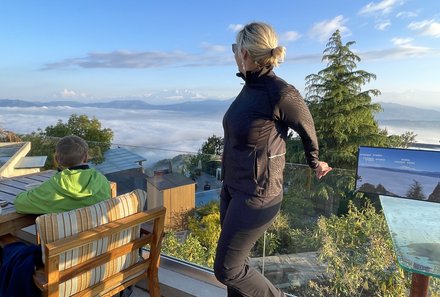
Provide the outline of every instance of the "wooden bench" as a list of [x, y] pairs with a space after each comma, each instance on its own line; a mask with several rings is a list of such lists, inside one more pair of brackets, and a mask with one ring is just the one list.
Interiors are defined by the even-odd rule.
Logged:
[[[68, 216], [62, 214], [53, 214], [49, 218], [47, 214], [36, 219], [37, 229], [42, 240], [44, 268], [37, 270], [34, 276], [35, 283], [45, 296], [55, 297], [62, 296], [111, 296], [136, 283], [143, 279], [148, 278], [150, 296], [160, 297], [158, 274], [159, 259], [164, 226], [165, 208], [161, 207], [141, 212], [143, 205], [139, 205], [138, 210], [131, 214], [76, 233], [69, 236], [62, 236], [53, 241], [48, 240], [51, 231], [43, 228], [53, 228], [50, 224], [55, 219], [64, 218]], [[134, 195], [132, 192], [83, 209], [69, 212], [68, 217], [75, 218], [81, 217], [87, 210], [91, 213], [96, 210], [101, 211], [102, 205], [106, 204], [107, 209], [102, 216], [114, 216], [115, 209], [120, 206], [126, 210], [125, 200], [120, 203], [116, 200], [121, 196]], [[139, 257], [139, 249], [148, 244], [151, 250], [147, 258]], [[152, 230], [140, 232], [140, 225], [147, 223], [152, 224]], [[137, 191], [138, 194], [147, 196], [144, 191]]]

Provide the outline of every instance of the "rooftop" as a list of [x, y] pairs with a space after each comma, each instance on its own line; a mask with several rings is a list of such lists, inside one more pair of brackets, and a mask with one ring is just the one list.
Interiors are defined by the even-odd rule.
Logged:
[[15, 154], [23, 147], [24, 143], [0, 143], [0, 166], [2, 166]]
[[105, 152], [104, 155], [105, 160], [103, 163], [95, 165], [94, 167], [105, 175], [106, 174], [137, 168], [142, 168], [142, 162], [146, 161], [145, 158], [130, 151], [126, 149], [121, 147], [112, 148]]

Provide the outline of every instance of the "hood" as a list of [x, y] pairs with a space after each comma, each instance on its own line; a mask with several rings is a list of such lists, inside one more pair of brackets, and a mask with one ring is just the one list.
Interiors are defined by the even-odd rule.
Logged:
[[53, 179], [50, 180], [53, 187], [60, 196], [67, 197], [74, 199], [82, 199], [87, 198], [97, 193], [104, 187], [103, 182], [106, 182], [106, 180], [102, 178], [100, 173], [94, 169], [65, 169], [56, 174]]

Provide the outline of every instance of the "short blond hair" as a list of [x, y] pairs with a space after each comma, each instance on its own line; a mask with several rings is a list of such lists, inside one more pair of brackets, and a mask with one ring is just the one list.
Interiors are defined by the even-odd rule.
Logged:
[[248, 51], [251, 58], [255, 63], [261, 67], [271, 68], [279, 66], [279, 63], [283, 62], [285, 55], [285, 47], [278, 45], [278, 38], [274, 29], [268, 24], [260, 22], [254, 22], [244, 26], [244, 28], [238, 32], [236, 39], [238, 50], [244, 48]]
[[64, 137], [59, 140], [56, 146], [56, 152], [55, 152], [57, 159], [58, 164], [63, 167], [71, 167], [83, 163], [88, 157], [88, 150], [89, 148], [87, 143], [81, 138], [77, 136], [73, 135], [69, 135]]

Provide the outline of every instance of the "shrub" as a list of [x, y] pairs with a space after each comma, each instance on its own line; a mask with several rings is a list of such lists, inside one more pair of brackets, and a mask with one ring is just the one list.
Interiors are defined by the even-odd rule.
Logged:
[[397, 264], [386, 222], [382, 213], [378, 213], [371, 203], [367, 202], [363, 208], [358, 208], [351, 202], [348, 206], [348, 213], [340, 217], [320, 218], [318, 222], [318, 235], [321, 241], [320, 259], [328, 265], [328, 278], [321, 284], [311, 282], [311, 288], [315, 290], [318, 296], [381, 296], [386, 297], [405, 296], [409, 285], [409, 280], [405, 276], [404, 272]]

